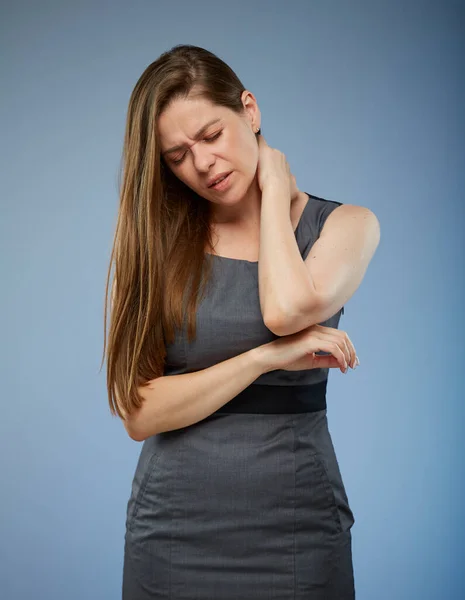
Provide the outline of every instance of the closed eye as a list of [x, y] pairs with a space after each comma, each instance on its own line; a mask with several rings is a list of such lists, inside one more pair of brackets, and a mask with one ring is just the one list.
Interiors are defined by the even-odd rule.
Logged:
[[[222, 133], [222, 131], [221, 129], [218, 133], [210, 137], [203, 139], [208, 143], [210, 143], [214, 141], [218, 138], [219, 138]], [[184, 159], [185, 155], [183, 155], [180, 159], [176, 160], [172, 160], [172, 163], [176, 165], [178, 165], [182, 163]]]
[[210, 142], [214, 141], [215, 140], [221, 135], [222, 131], [221, 129], [218, 133], [208, 138], [205, 138], [205, 141]]

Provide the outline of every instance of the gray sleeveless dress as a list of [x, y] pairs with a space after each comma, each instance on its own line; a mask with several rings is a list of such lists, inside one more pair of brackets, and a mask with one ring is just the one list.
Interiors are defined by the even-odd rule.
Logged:
[[[348, 600], [355, 598], [351, 545], [351, 528], [354, 523], [328, 427], [325, 398], [328, 368], [294, 372], [276, 370], [262, 375], [240, 394], [207, 418], [190, 426], [152, 436], [143, 442], [127, 506], [122, 593], [123, 600]], [[197, 339], [189, 344], [185, 329], [168, 348], [165, 375], [186, 373], [204, 369], [277, 338], [264, 324], [259, 303], [257, 262], [214, 256], [214, 278], [197, 311]], [[320, 233], [326, 218], [340, 203], [309, 195], [309, 199], [294, 234], [304, 260]], [[338, 327], [342, 310], [322, 324], [331, 327]]]

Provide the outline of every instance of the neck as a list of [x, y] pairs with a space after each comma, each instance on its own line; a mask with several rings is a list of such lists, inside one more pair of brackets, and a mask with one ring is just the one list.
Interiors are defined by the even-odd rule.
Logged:
[[242, 199], [230, 206], [221, 205], [217, 203], [211, 203], [211, 221], [213, 225], [237, 226], [255, 228], [260, 225], [261, 203], [262, 194], [256, 176], [251, 185]]

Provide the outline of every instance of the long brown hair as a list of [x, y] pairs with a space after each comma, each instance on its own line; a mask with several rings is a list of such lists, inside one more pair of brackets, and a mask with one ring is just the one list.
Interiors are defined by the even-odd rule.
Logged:
[[[207, 257], [204, 249], [213, 247], [210, 223], [210, 202], [200, 196], [173, 175], [161, 155], [157, 129], [157, 119], [172, 100], [185, 97], [194, 92], [212, 102], [242, 114], [244, 110], [241, 95], [245, 88], [232, 69], [216, 55], [202, 48], [190, 45], [178, 45], [163, 54], [146, 68], [137, 82], [129, 100], [120, 175], [120, 200], [116, 228], [106, 282], [104, 316], [104, 344], [102, 364], [107, 357], [107, 387], [111, 413], [123, 418], [141, 406], [143, 400], [137, 389], [163, 374], [167, 344], [174, 342], [175, 330], [184, 326], [183, 316], [187, 313], [188, 334], [190, 342], [196, 335], [195, 319], [199, 293], [203, 294], [211, 273], [211, 256]], [[108, 341], [106, 331], [109, 286], [113, 262], [115, 267], [111, 298], [111, 311]]]

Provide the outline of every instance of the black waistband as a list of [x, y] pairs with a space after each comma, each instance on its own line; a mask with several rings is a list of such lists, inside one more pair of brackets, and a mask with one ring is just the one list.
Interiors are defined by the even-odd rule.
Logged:
[[319, 383], [306, 385], [288, 385], [284, 386], [276, 385], [251, 384], [226, 404], [212, 414], [245, 413], [280, 414], [315, 412], [326, 408], [326, 394], [327, 380]]

